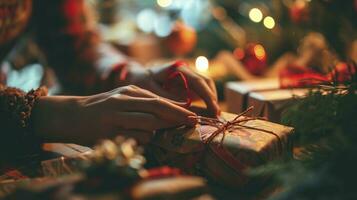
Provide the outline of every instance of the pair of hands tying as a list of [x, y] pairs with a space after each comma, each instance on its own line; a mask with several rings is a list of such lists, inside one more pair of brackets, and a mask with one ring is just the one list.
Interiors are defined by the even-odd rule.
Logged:
[[170, 88], [163, 88], [163, 84], [167, 81], [168, 74], [168, 70], [173, 70], [182, 73], [187, 81], [191, 92], [191, 98], [196, 99], [202, 99], [205, 103], [210, 114], [216, 117], [220, 113], [214, 81], [198, 73], [186, 66], [173, 68], [172, 64], [146, 69], [139, 66], [131, 66], [128, 71], [126, 83], [131, 85], [117, 88], [111, 91], [90, 96], [80, 97], [76, 96], [60, 96], [44, 97], [40, 98], [33, 112], [35, 132], [39, 134], [48, 141], [75, 142], [82, 144], [93, 144], [97, 139], [112, 137], [118, 134], [123, 134], [137, 139], [143, 143], [149, 142], [154, 130], [184, 125], [193, 126], [197, 123], [191, 116], [195, 116], [196, 114], [188, 110], [182, 102], [186, 100], [188, 94], [182, 86], [182, 80], [172, 79], [170, 82]]

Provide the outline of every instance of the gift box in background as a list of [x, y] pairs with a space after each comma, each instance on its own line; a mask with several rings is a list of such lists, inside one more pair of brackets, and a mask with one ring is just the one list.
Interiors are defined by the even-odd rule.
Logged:
[[225, 88], [225, 98], [227, 105], [227, 111], [232, 113], [236, 113], [237, 114], [242, 112], [248, 108], [249, 107], [247, 103], [249, 93], [251, 92], [258, 91], [263, 91], [274, 90], [279, 89], [280, 85], [279, 80], [278, 78], [272, 78], [268, 79], [263, 79], [248, 81], [236, 82], [230, 82], [226, 83]]
[[[226, 129], [225, 133], [220, 133], [209, 142], [204, 139], [207, 135], [215, 132], [217, 128], [210, 125], [198, 125], [194, 128], [180, 128], [172, 130], [166, 130], [156, 133], [153, 143], [150, 150], [160, 164], [166, 164], [172, 166], [178, 167], [189, 173], [202, 175], [220, 184], [236, 188], [249, 186], [255, 184], [256, 180], [251, 179], [246, 173], [251, 169], [273, 160], [282, 158], [287, 155], [291, 155], [292, 149], [292, 138], [293, 128], [262, 120], [255, 119], [245, 120], [249, 118], [243, 117], [238, 118], [241, 122], [239, 125]], [[222, 113], [222, 118], [230, 123], [234, 123], [233, 121], [237, 115], [226, 113]]]
[[265, 79], [252, 81], [236, 82], [228, 82], [225, 87], [225, 95], [227, 106], [227, 111], [234, 113], [240, 113], [249, 107], [254, 106], [253, 115], [255, 116], [264, 117], [270, 121], [279, 123], [280, 121], [282, 111], [292, 102], [296, 100], [295, 96], [296, 97], [303, 97], [308, 91], [308, 89], [299, 88], [285, 89], [280, 89], [279, 79]]
[[301, 98], [302, 98], [308, 93], [309, 89], [279, 89], [281, 90], [263, 91], [252, 92], [248, 95], [247, 106], [254, 106], [253, 115], [255, 116], [264, 117], [270, 121], [279, 123], [281, 120], [281, 115], [284, 110], [290, 105]]

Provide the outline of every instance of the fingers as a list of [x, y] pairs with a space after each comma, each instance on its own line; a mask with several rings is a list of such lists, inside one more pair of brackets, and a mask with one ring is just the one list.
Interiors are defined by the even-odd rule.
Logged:
[[117, 90], [114, 95], [120, 96], [121, 95], [125, 95], [133, 97], [139, 97], [150, 98], [154, 98], [159, 97], [153, 93], [149, 91], [138, 87], [134, 85], [130, 85], [128, 86], [122, 87]]
[[205, 81], [210, 88], [212, 92], [213, 93], [216, 100], [217, 102], [218, 100], [216, 86], [213, 80], [212, 79], [200, 74], [198, 74], [204, 81], [205, 79]]
[[114, 110], [129, 112], [136, 112], [152, 114], [166, 123], [167, 122], [172, 122], [176, 124], [194, 125], [195, 123], [188, 117], [196, 115], [190, 111], [163, 99], [154, 94], [147, 92], [139, 95], [146, 97], [134, 97], [125, 95], [113, 96], [110, 100], [111, 102], [109, 106]]
[[151, 132], [158, 129], [169, 128], [177, 126], [182, 124], [172, 121], [167, 121], [156, 116], [151, 114], [138, 112], [118, 112], [115, 118], [120, 129], [129, 130], [137, 130]]
[[150, 113], [166, 121], [183, 122], [183, 124], [191, 125], [192, 123], [186, 120], [188, 120], [188, 116], [194, 116], [196, 115], [192, 112], [187, 110], [186, 109], [172, 103], [160, 98], [154, 98], [150, 99], [143, 99], [139, 104], [141, 105], [137, 105], [137, 101], [131, 101], [132, 105], [128, 106], [129, 111], [130, 110], [132, 109], [136, 110], [136, 107], [139, 107], [141, 111]]
[[202, 98], [206, 105], [208, 110], [210, 111], [212, 115], [218, 115], [220, 111], [219, 106], [213, 94], [210, 92], [208, 87], [207, 84], [203, 84], [200, 80], [199, 82], [194, 84], [193, 88], [195, 93]]
[[[178, 70], [182, 72], [185, 76], [188, 81], [190, 86], [194, 93], [198, 95], [205, 103], [208, 109], [212, 114], [213, 115], [217, 115], [221, 112], [220, 111], [217, 101], [218, 103], [217, 93], [215, 85], [212, 79], [206, 77], [195, 72], [191, 69], [187, 67], [176, 67], [178, 68], [174, 68], [174, 70]], [[153, 75], [154, 73], [154, 78], [157, 82], [162, 83], [167, 79], [167, 70], [171, 67], [172, 69], [172, 65], [168, 66], [165, 66], [152, 68], [151, 71]], [[173, 99], [175, 99], [175, 97], [168, 97], [168, 95], [162, 95], [164, 96]], [[177, 100], [177, 93], [176, 95], [175, 94]]]
[[149, 86], [150, 89], [155, 93], [160, 96], [165, 97], [171, 99], [173, 99], [178, 100], [177, 96], [173, 94], [172, 94], [164, 89], [156, 83], [154, 81], [150, 81]]
[[[192, 72], [187, 72], [185, 73], [187, 76], [189, 83], [193, 90], [199, 97], [203, 99], [209, 111], [214, 115], [218, 115], [220, 111], [217, 101], [217, 96], [215, 88], [214, 83], [212, 83], [208, 84], [204, 78], [203, 78], [191, 71]], [[210, 88], [209, 84], [210, 85], [212, 86]], [[209, 80], [211, 79], [207, 79], [207, 81]]]

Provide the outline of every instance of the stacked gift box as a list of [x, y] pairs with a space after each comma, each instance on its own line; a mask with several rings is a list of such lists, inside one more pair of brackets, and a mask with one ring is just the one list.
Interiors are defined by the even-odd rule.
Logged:
[[225, 95], [227, 106], [227, 111], [234, 113], [239, 113], [251, 106], [254, 106], [253, 116], [257, 116], [264, 117], [270, 121], [275, 122], [280, 122], [281, 118], [281, 115], [285, 108], [298, 99], [305, 96], [308, 92], [308, 89], [304, 88], [287, 88], [281, 89], [279, 79], [277, 78], [272, 78], [268, 79], [264, 79], [240, 82], [228, 82], [225, 87]]

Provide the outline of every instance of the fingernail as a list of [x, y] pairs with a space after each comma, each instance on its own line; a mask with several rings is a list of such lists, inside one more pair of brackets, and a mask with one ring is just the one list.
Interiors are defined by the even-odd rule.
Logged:
[[197, 116], [188, 116], [187, 119], [188, 124], [193, 126], [197, 124], [198, 122], [197, 118], [195, 117]]

